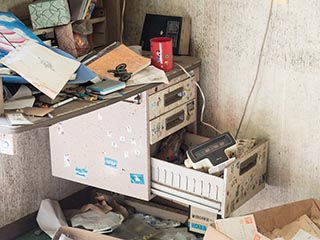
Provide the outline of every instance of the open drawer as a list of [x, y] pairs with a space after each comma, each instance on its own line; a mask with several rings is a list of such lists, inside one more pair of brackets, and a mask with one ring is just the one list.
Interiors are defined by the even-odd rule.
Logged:
[[[211, 175], [197, 170], [191, 169], [155, 158], [151, 158], [151, 190], [153, 194], [185, 204], [213, 212], [217, 213], [223, 217], [227, 217], [230, 213], [239, 207], [258, 192], [264, 188], [266, 179], [268, 142], [267, 141], [258, 142], [255, 147], [242, 157], [237, 159], [225, 169], [222, 177]], [[195, 144], [205, 141], [207, 139], [191, 134], [186, 134], [186, 140], [187, 145]]]

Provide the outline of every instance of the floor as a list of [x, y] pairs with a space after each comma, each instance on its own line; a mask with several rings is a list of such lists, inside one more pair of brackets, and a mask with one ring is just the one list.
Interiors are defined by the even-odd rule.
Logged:
[[38, 233], [39, 232], [41, 231], [38, 229], [36, 229], [16, 239], [17, 240], [51, 240], [51, 238], [49, 236], [42, 232], [39, 236]]

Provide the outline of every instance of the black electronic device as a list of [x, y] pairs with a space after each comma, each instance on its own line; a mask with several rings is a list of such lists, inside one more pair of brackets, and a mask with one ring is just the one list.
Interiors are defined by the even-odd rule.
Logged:
[[228, 132], [222, 134], [215, 138], [213, 138], [188, 150], [187, 153], [188, 158], [185, 162], [186, 167], [192, 167], [196, 169], [204, 168], [211, 169], [219, 166], [223, 164], [229, 160], [229, 159], [225, 152], [226, 149], [234, 145], [236, 142], [232, 135]]
[[174, 55], [188, 55], [189, 53], [190, 36], [191, 22], [190, 18], [186, 17], [169, 16], [161, 15], [150, 14], [146, 14], [144, 22], [142, 34], [140, 43], [142, 47], [142, 50], [150, 51], [150, 39], [156, 37], [168, 37], [172, 38], [173, 52]]

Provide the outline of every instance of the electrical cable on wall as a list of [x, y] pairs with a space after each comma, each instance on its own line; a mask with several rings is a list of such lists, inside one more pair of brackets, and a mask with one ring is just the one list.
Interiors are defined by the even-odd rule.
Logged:
[[123, 43], [123, 39], [124, 27], [124, 17], [126, 5], [126, 0], [123, 0], [122, 12], [121, 19], [122, 17], [121, 22], [121, 29], [120, 38], [120, 42]]
[[235, 137], [237, 139], [239, 133], [242, 126], [243, 121], [246, 113], [247, 111], [248, 105], [257, 82], [260, 70], [260, 66], [261, 66], [263, 52], [265, 45], [266, 40], [268, 32], [269, 32], [269, 28], [271, 20], [271, 18], [273, 10], [273, 4], [274, 0], [271, 0], [271, 5], [270, 7], [268, 19], [264, 36], [260, 51], [257, 69], [254, 81], [248, 96], [244, 109], [241, 119], [239, 123]]
[[[211, 125], [208, 123], [204, 122], [203, 118], [204, 116], [205, 107], [205, 103], [206, 101], [205, 96], [199, 84], [195, 81], [194, 81], [197, 87], [198, 88], [201, 95], [203, 104], [202, 105], [200, 118], [200, 122], [204, 125], [211, 128], [215, 131], [219, 133], [220, 134], [222, 134], [222, 132], [215, 127]], [[176, 65], [181, 68], [190, 79], [192, 79], [192, 76], [190, 74], [184, 67], [177, 63], [173, 63]]]

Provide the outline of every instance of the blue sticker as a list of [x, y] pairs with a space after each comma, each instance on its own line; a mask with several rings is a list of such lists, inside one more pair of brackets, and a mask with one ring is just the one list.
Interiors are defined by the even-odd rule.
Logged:
[[141, 185], [145, 184], [144, 179], [144, 175], [142, 174], [135, 174], [131, 173], [130, 176], [130, 180], [132, 184], [143, 184]]
[[191, 228], [200, 230], [201, 231], [205, 232], [207, 230], [207, 226], [200, 224], [195, 223], [191, 223]]
[[75, 169], [76, 176], [82, 177], [83, 178], [87, 178], [88, 174], [88, 172], [85, 168], [81, 168], [77, 167]]
[[118, 167], [118, 161], [107, 157], [104, 158], [104, 163], [105, 167], [114, 168], [112, 169], [117, 169]]

